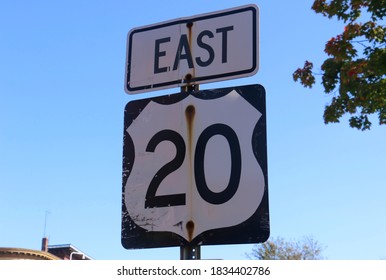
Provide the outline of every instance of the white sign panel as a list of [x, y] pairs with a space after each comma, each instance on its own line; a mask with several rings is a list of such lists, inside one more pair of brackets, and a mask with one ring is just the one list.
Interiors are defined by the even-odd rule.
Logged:
[[258, 35], [258, 9], [256, 5], [248, 5], [232, 9], [191, 17], [178, 19], [157, 24], [136, 28], [129, 32], [127, 41], [127, 57], [125, 81], [125, 92], [130, 93], [137, 93], [160, 89], [205, 83], [255, 75], [258, 70], [259, 63], [258, 58], [259, 48]]
[[[124, 167], [123, 206], [131, 224], [129, 228], [140, 228], [143, 232], [160, 233], [172, 233], [184, 243], [210, 243], [204, 235], [212, 230], [236, 227], [237, 235], [242, 236], [239, 226], [250, 219], [254, 220], [257, 212], [263, 213], [269, 215], [263, 211], [257, 211], [265, 197], [263, 205], [267, 206], [267, 195], [266, 160], [261, 160], [266, 158], [265, 125], [265, 105], [261, 104], [253, 106], [251, 102], [264, 101], [263, 97], [257, 98], [256, 95], [264, 93], [262, 87], [254, 86], [246, 86], [239, 89], [225, 89], [213, 91], [202, 91], [198, 94], [181, 94], [158, 98], [130, 102], [125, 113], [125, 126]], [[267, 233], [257, 228], [248, 228], [246, 234], [250, 240], [257, 241], [253, 235], [260, 237]], [[232, 243], [233, 236], [225, 234], [225, 241], [219, 242]], [[136, 240], [134, 244], [142, 244]]]

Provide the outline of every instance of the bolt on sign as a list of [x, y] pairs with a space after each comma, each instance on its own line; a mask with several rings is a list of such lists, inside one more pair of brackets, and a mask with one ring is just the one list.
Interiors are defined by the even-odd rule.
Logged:
[[254, 4], [240, 7], [191, 17], [182, 18], [132, 29], [128, 34], [127, 41], [127, 50], [125, 82], [125, 91], [130, 94], [168, 88], [199, 84], [255, 75], [258, 70], [259, 61], [258, 24], [258, 7]]
[[266, 126], [265, 91], [261, 84], [227, 88], [186, 92], [133, 101], [126, 104], [124, 122], [122, 217], [122, 245], [128, 249], [150, 248], [174, 246], [190, 246], [224, 244], [259, 243], [268, 240], [269, 231]]

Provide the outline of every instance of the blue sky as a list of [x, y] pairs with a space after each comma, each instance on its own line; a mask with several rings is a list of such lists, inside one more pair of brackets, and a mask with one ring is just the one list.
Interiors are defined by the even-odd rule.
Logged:
[[[329, 259], [386, 259], [386, 225], [385, 150], [386, 127], [378, 126], [375, 118], [372, 131], [362, 132], [349, 128], [346, 117], [340, 124], [324, 125], [322, 118], [324, 107], [332, 97], [324, 94], [319, 80], [313, 90], [305, 89], [293, 82], [291, 73], [307, 59], [313, 61], [317, 70], [326, 56], [323, 52], [325, 41], [342, 31], [342, 24], [315, 14], [310, 8], [313, 1], [209, 1], [199, 0], [188, 3], [179, 1], [72, 1], [17, 0], [0, 2], [0, 247], [18, 247], [39, 249], [44, 232], [50, 238], [50, 244], [72, 244], [96, 259], [179, 259], [179, 248], [126, 250], [120, 244], [121, 218], [121, 188], [123, 119], [124, 107], [129, 100], [178, 92], [178, 88], [133, 96], [125, 93], [123, 87], [127, 32], [132, 28], [178, 18], [254, 3], [260, 7], [260, 71], [252, 77], [202, 85], [201, 89], [218, 88], [259, 83], [265, 87], [267, 94], [268, 169], [271, 236], [281, 236], [289, 240], [311, 235], [326, 247], [322, 254]], [[253, 245], [206, 246], [202, 248], [202, 258], [245, 259]], [[45, 216], [48, 211], [46, 229]]]

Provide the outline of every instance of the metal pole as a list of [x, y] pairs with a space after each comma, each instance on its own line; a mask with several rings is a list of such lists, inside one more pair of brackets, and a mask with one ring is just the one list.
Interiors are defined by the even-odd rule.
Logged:
[[180, 249], [180, 260], [197, 260], [201, 259], [201, 247], [199, 246], [181, 246]]
[[[197, 260], [201, 259], [201, 250], [200, 246], [191, 246], [187, 245], [189, 246], [180, 246], [180, 260]], [[181, 87], [181, 92], [190, 92], [195, 90], [199, 90], [199, 85], [197, 84], [198, 85], [193, 85], [189, 86]]]

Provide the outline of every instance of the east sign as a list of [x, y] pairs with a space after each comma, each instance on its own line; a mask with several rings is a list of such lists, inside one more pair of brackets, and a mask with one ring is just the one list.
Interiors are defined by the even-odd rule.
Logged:
[[258, 70], [259, 61], [258, 24], [258, 8], [253, 4], [227, 10], [174, 20], [132, 29], [128, 34], [125, 82], [125, 92], [132, 94], [161, 89], [212, 82], [255, 75]]
[[267, 166], [265, 91], [261, 85], [244, 86], [220, 89], [185, 92], [164, 96], [132, 101], [126, 105], [124, 127], [122, 213], [122, 245], [127, 249], [150, 248], [173, 246], [190, 246], [224, 244], [259, 243], [266, 241], [269, 235], [268, 191]]

